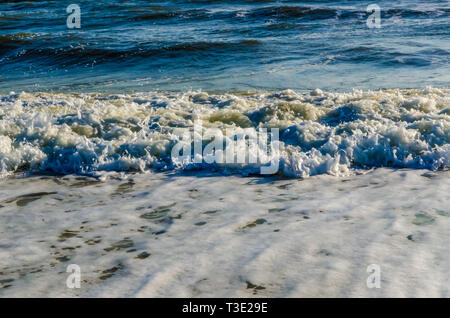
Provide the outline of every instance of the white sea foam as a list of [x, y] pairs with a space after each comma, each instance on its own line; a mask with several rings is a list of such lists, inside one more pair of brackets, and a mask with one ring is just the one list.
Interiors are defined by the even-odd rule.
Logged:
[[[332, 297], [450, 297], [450, 231], [450, 214], [449, 203], [450, 171], [431, 172], [427, 170], [379, 168], [362, 175], [339, 178], [323, 175], [300, 179], [224, 176], [207, 172], [173, 173], [125, 174], [126, 179], [111, 177], [105, 182], [82, 176], [43, 176], [3, 178], [0, 182], [0, 212], [4, 221], [0, 223], [0, 297], [89, 297], [93, 296], [112, 297]], [[66, 288], [68, 264], [77, 264], [81, 270], [81, 289]], [[367, 268], [372, 263], [381, 267], [381, 288], [367, 289]]]
[[305, 177], [317, 174], [348, 175], [360, 170], [382, 167], [441, 169], [450, 166], [450, 89], [427, 88], [423, 90], [405, 90], [355, 91], [346, 93], [324, 92], [320, 88], [305, 94], [289, 90], [278, 92], [217, 93], [195, 92], [174, 93], [164, 92], [106, 95], [102, 94], [12, 93], [0, 97], [0, 171], [3, 176], [19, 171], [51, 170], [60, 173], [76, 173], [99, 174], [109, 171], [143, 171], [167, 169], [218, 169], [246, 174], [260, 171], [256, 165], [196, 164], [179, 165], [172, 162], [171, 151], [177, 139], [175, 129], [192, 127], [195, 120], [202, 120], [204, 129], [215, 127], [223, 130], [234, 127], [280, 128], [280, 150], [279, 155], [280, 173], [296, 177]]

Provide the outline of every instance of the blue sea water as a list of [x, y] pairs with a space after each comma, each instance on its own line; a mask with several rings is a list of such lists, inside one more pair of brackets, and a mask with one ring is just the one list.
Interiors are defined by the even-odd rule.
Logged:
[[176, 169], [234, 169], [245, 174], [260, 170], [257, 165], [193, 164], [175, 160], [171, 154], [177, 140], [176, 129], [192, 129], [196, 121], [203, 121], [205, 128], [279, 128], [280, 153], [269, 155], [280, 164], [278, 172], [289, 176], [302, 177], [318, 174], [348, 175], [356, 169], [370, 169], [378, 167], [444, 169], [450, 166], [450, 5], [449, 1], [376, 1], [381, 11], [379, 28], [370, 28], [367, 22], [373, 13], [366, 8], [373, 3], [364, 1], [200, 1], [171, 0], [167, 1], [76, 1], [81, 11], [81, 28], [70, 29], [67, 25], [67, 7], [74, 1], [11, 1], [0, 3], [0, 176], [23, 171], [52, 171], [58, 173], [94, 173], [108, 171], [138, 171]]
[[[411, 0], [391, 1], [270, 1], [266, 0], [248, 1], [221, 0], [217, 1], [187, 0], [153, 1], [88, 0], [54, 1], [11, 1], [0, 3], [0, 92], [19, 91], [64, 91], [73, 92], [175, 90], [203, 89], [207, 91], [296, 89], [301, 90], [317, 88], [332, 90], [399, 88], [447, 87], [450, 80], [450, 1], [426, 1]], [[81, 29], [69, 29], [66, 24], [67, 15], [66, 8], [72, 3], [79, 4], [81, 11]], [[365, 23], [371, 13], [366, 12], [367, 5], [377, 3], [381, 10], [381, 28], [369, 28]]]

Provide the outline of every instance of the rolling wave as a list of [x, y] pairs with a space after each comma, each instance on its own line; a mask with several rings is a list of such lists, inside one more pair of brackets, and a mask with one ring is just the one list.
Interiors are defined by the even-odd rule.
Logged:
[[198, 91], [180, 93], [158, 92], [108, 95], [102, 94], [12, 93], [0, 96], [0, 170], [3, 175], [20, 172], [51, 171], [57, 173], [101, 174], [106, 171], [141, 172], [152, 170], [216, 169], [245, 174], [258, 172], [260, 166], [248, 163], [234, 164], [175, 162], [170, 154], [177, 140], [176, 128], [191, 128], [196, 120], [202, 120], [204, 129], [214, 127], [224, 130], [231, 127], [278, 128], [280, 152], [267, 155], [276, 156], [280, 164], [278, 173], [295, 177], [305, 177], [318, 174], [346, 175], [375, 167], [447, 169], [450, 163], [450, 89], [428, 88], [424, 90], [405, 90], [355, 91], [348, 93], [324, 92], [318, 89], [305, 94], [289, 90], [277, 92], [243, 92], [209, 93]]

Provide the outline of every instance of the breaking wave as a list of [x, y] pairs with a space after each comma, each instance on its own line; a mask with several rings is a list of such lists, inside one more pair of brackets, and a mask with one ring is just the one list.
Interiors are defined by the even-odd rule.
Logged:
[[280, 153], [268, 155], [276, 156], [279, 161], [279, 173], [289, 176], [302, 177], [325, 173], [339, 176], [377, 167], [447, 169], [450, 163], [450, 89], [427, 88], [423, 89], [365, 91], [357, 90], [348, 93], [324, 92], [318, 89], [310, 92], [298, 92], [290, 90], [275, 92], [237, 92], [211, 93], [192, 91], [180, 93], [168, 92], [152, 92], [110, 95], [104, 94], [12, 93], [0, 96], [0, 172], [2, 176], [20, 172], [52, 172], [66, 174], [100, 174], [107, 171], [140, 172], [185, 169], [213, 169], [227, 172], [247, 174], [260, 172], [258, 165], [242, 164], [193, 163], [180, 164], [172, 161], [171, 151], [176, 142], [175, 129], [193, 127], [195, 120], [202, 120], [203, 129], [215, 127], [223, 130], [234, 127], [251, 128], [279, 128]]

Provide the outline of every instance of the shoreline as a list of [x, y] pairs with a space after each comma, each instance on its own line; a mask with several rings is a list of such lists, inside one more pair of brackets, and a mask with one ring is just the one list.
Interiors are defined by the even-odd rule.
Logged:
[[[281, 179], [254, 177], [224, 176], [205, 173], [193, 173], [184, 176], [160, 173], [136, 174], [125, 179], [110, 178], [105, 182], [92, 178], [77, 176], [38, 176], [21, 179], [3, 179], [0, 184], [2, 215], [5, 221], [1, 226], [0, 279], [0, 297], [62, 296], [67, 297], [395, 297], [449, 297], [450, 252], [444, 242], [449, 240], [450, 215], [446, 190], [450, 185], [449, 171], [438, 171], [379, 168], [366, 174], [346, 177], [316, 176], [305, 179]], [[78, 264], [81, 269], [81, 289], [68, 289], [65, 285], [68, 264]], [[371, 264], [379, 264], [381, 268], [381, 289], [370, 289], [366, 287], [367, 267]], [[37, 190], [31, 195], [26, 186]]]

